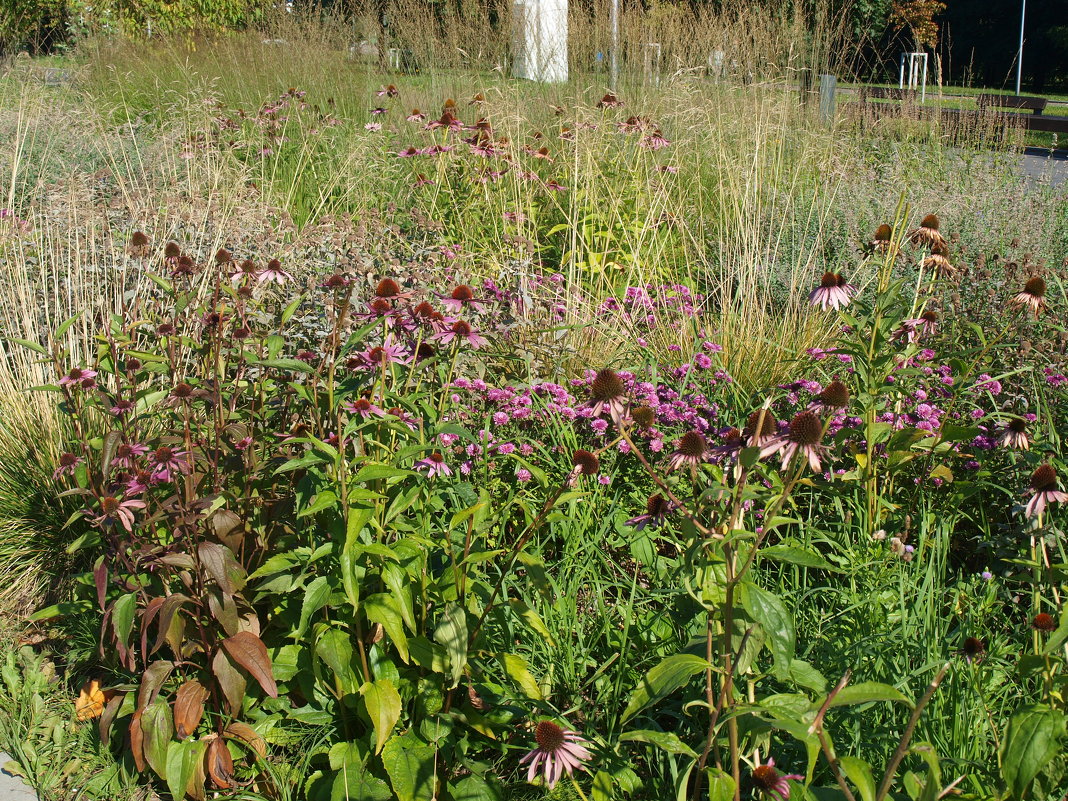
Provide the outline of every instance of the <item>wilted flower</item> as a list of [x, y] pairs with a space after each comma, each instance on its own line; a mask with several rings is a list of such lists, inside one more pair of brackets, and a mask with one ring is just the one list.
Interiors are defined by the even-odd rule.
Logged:
[[656, 493], [648, 498], [645, 513], [627, 520], [626, 524], [640, 531], [647, 526], [655, 529], [666, 519], [668, 515], [676, 509], [677, 505], [659, 493]]
[[148, 238], [142, 231], [135, 231], [132, 235], [129, 243], [128, 250], [129, 254], [136, 258], [143, 258], [148, 255], [150, 248], [150, 243]]
[[1041, 276], [1034, 276], [1026, 282], [1024, 289], [1010, 299], [1010, 305], [1030, 310], [1036, 318], [1046, 309], [1047, 305], [1045, 298], [1046, 288], [1046, 281]]
[[627, 404], [626, 388], [620, 376], [613, 370], [609, 368], [603, 368], [596, 375], [591, 384], [591, 395], [594, 402], [591, 411], [593, 417], [600, 416], [606, 407], [615, 421], [621, 419]]
[[135, 403], [129, 399], [119, 398], [114, 401], [113, 405], [109, 408], [109, 412], [117, 417], [121, 418], [135, 409]]
[[781, 454], [781, 465], [784, 469], [790, 464], [796, 454], [800, 454], [807, 460], [810, 467], [814, 472], [819, 472], [821, 465], [820, 458], [827, 448], [819, 443], [823, 433], [823, 425], [818, 416], [810, 411], [803, 411], [793, 417], [786, 433], [771, 440], [761, 449], [761, 458], [777, 453]]
[[632, 409], [630, 415], [632, 420], [639, 428], [646, 429], [650, 429], [656, 424], [656, 413], [652, 408], [646, 405], [642, 405]]
[[592, 476], [597, 474], [600, 468], [600, 461], [596, 454], [583, 449], [576, 449], [572, 456], [572, 462], [573, 466], [569, 476], [568, 485], [574, 487], [580, 475]]
[[532, 782], [541, 770], [550, 791], [566, 771], [570, 777], [575, 769], [585, 769], [582, 763], [592, 759], [592, 754], [581, 744], [587, 741], [575, 732], [561, 727], [547, 720], [543, 720], [537, 724], [535, 731], [536, 748], [528, 753], [520, 760], [520, 764], [530, 763], [528, 771], [528, 782]]
[[933, 248], [938, 245], [945, 246], [945, 240], [939, 231], [940, 221], [938, 217], [932, 213], [923, 218], [918, 228], [913, 230], [908, 236], [909, 241], [915, 245], [927, 246]]
[[425, 469], [427, 472], [427, 477], [432, 478], [440, 474], [447, 476], [451, 475], [452, 471], [446, 463], [444, 457], [440, 452], [434, 451], [425, 458], [416, 462], [415, 467], [419, 469]]
[[868, 244], [868, 248], [869, 252], [885, 254], [893, 248], [892, 235], [892, 227], [886, 223], [879, 225], [874, 235]]
[[857, 292], [857, 287], [847, 282], [842, 275], [828, 271], [823, 275], [820, 285], [809, 294], [810, 305], [819, 306], [824, 310], [831, 308], [837, 310], [848, 305]]
[[941, 278], [952, 278], [956, 275], [957, 271], [948, 258], [949, 253], [947, 245], [943, 242], [931, 245], [930, 253], [921, 262], [921, 269], [933, 271]]
[[1048, 633], [1056, 629], [1056, 623], [1052, 616], [1047, 613], [1037, 613], [1032, 620], [1032, 627], [1036, 630]]
[[712, 454], [706, 438], [700, 431], [692, 430], [682, 436], [674, 452], [671, 456], [668, 463], [668, 470], [673, 471], [685, 466], [695, 469], [702, 463], [708, 460]]
[[615, 95], [610, 92], [604, 95], [597, 104], [597, 108], [612, 108], [621, 107], [623, 104], [621, 100]]
[[1030, 480], [1032, 495], [1025, 508], [1025, 514], [1029, 517], [1034, 517], [1042, 514], [1047, 504], [1051, 502], [1058, 502], [1063, 503], [1068, 501], [1068, 493], [1058, 489], [1058, 478], [1055, 470], [1051, 464], [1042, 464], [1033, 473]]
[[57, 480], [65, 475], [74, 475], [77, 465], [85, 461], [73, 453], [65, 452], [60, 457], [58, 465], [53, 474], [53, 479]]
[[917, 318], [906, 319], [902, 322], [901, 326], [894, 334], [894, 338], [899, 340], [903, 339], [908, 343], [914, 343], [923, 336], [932, 335], [937, 331], [939, 316], [936, 310], [926, 310]]
[[796, 774], [780, 774], [775, 767], [774, 758], [769, 758], [766, 764], [757, 764], [754, 768], [751, 776], [753, 784], [766, 797], [777, 796], [782, 801], [788, 801], [790, 794], [789, 780], [803, 780], [803, 776]]
[[1013, 450], [1028, 450], [1030, 443], [1027, 431], [1027, 424], [1025, 420], [1021, 418], [1013, 418], [1007, 422], [998, 437], [997, 442], [998, 446]]
[[107, 496], [100, 499], [100, 514], [94, 517], [94, 523], [103, 526], [119, 522], [128, 532], [132, 532], [133, 525], [135, 521], [134, 510], [143, 509], [148, 505], [144, 502], [136, 499], [120, 500], [112, 496]]

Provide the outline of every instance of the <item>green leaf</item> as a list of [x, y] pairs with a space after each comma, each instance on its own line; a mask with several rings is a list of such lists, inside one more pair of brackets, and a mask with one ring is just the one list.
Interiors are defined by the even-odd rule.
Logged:
[[1064, 715], [1048, 706], [1036, 704], [1022, 708], [1013, 715], [1008, 724], [1002, 747], [1002, 775], [1012, 798], [1025, 798], [1034, 779], [1060, 750], [1059, 743], [1065, 732], [1065, 722]]
[[417, 737], [414, 732], [410, 731], [404, 735], [391, 738], [382, 751], [382, 760], [390, 779], [397, 801], [430, 801], [434, 796], [434, 748]]
[[312, 616], [327, 604], [331, 591], [329, 580], [326, 576], [320, 576], [312, 581], [305, 590], [300, 619], [297, 629], [290, 636], [295, 640], [300, 640], [307, 629]]
[[525, 603], [518, 599], [509, 599], [508, 604], [512, 611], [520, 617], [526, 625], [543, 638], [548, 645], [555, 646], [555, 641], [541, 617]]
[[518, 686], [525, 697], [534, 700], [543, 700], [543, 694], [538, 683], [530, 672], [527, 662], [522, 656], [504, 652], [499, 658], [504, 669], [509, 678]]
[[451, 798], [455, 801], [504, 801], [504, 795], [496, 785], [491, 784], [480, 776], [470, 775], [450, 787]]
[[448, 656], [452, 682], [450, 688], [456, 686], [462, 677], [467, 663], [468, 629], [466, 611], [461, 607], [455, 604], [449, 604], [445, 612], [440, 619], [433, 638], [444, 647]]
[[774, 672], [777, 678], [784, 680], [788, 677], [791, 663], [794, 657], [795, 643], [795, 633], [793, 619], [780, 598], [776, 595], [747, 581], [740, 586], [740, 602], [752, 618], [760, 624], [765, 633], [775, 661]]
[[206, 749], [206, 743], [191, 739], [187, 739], [180, 742], [174, 740], [168, 745], [166, 757], [166, 782], [172, 797], [179, 801], [185, 797], [187, 788], [196, 770], [198, 760], [202, 760]]
[[846, 776], [857, 788], [863, 801], [874, 801], [875, 797], [876, 787], [870, 766], [864, 761], [858, 758], [850, 756], [843, 756], [839, 758], [839, 762]]
[[734, 801], [736, 785], [731, 775], [722, 770], [714, 768], [708, 768], [706, 772], [708, 784], [708, 801]]
[[38, 343], [23, 339], [8, 337], [4, 337], [5, 340], [29, 349], [42, 355], [48, 355], [47, 349], [42, 345]]
[[53, 337], [54, 341], [60, 341], [67, 332], [77, 320], [81, 313], [78, 313], [63, 322], [57, 329]]
[[809, 663], [803, 660], [795, 659], [791, 661], [789, 670], [790, 678], [795, 684], [822, 694], [827, 692], [827, 679], [815, 668]]
[[395, 467], [393, 465], [374, 463], [364, 464], [353, 479], [353, 484], [362, 482], [399, 477], [414, 476], [420, 475], [414, 471]]
[[343, 694], [352, 694], [358, 691], [360, 684], [353, 666], [353, 649], [348, 635], [340, 630], [328, 627], [320, 636], [315, 647], [315, 655], [331, 669], [340, 684]]
[[136, 594], [130, 593], [122, 596], [115, 602], [112, 612], [112, 622], [116, 638], [123, 646], [127, 646], [133, 623], [136, 607]]
[[650, 670], [642, 682], [633, 692], [620, 722], [625, 722], [651, 703], [661, 699], [688, 683], [693, 676], [707, 669], [709, 664], [707, 660], [692, 654], [676, 654], [666, 658]]
[[329, 763], [332, 770], [336, 771], [330, 795], [331, 801], [392, 801], [393, 795], [385, 782], [371, 774], [366, 765], [366, 756], [361, 743], [342, 743], [334, 743], [329, 752]]
[[309, 516], [333, 507], [338, 503], [338, 497], [334, 492], [326, 490], [317, 494], [315, 501], [309, 506], [300, 510], [297, 515], [298, 518]]
[[316, 370], [308, 364], [295, 358], [278, 358], [276, 359], [249, 359], [250, 363], [259, 366], [309, 374], [313, 374]]
[[634, 730], [622, 734], [618, 737], [618, 741], [633, 741], [653, 745], [670, 754], [679, 754], [696, 758], [696, 753], [674, 733], [651, 730]]
[[383, 628], [391, 641], [397, 649], [399, 656], [406, 665], [409, 660], [409, 646], [407, 637], [404, 629], [403, 618], [399, 601], [390, 593], [377, 593], [364, 599], [362, 606], [369, 621], [379, 623]]
[[171, 709], [163, 698], [157, 697], [142, 713], [141, 724], [143, 735], [143, 751], [146, 762], [165, 781], [167, 777], [167, 762], [168, 750], [174, 730]]
[[612, 775], [608, 771], [600, 770], [595, 776], [591, 788], [591, 796], [594, 801], [611, 801], [613, 794], [613, 787], [614, 783]]
[[[915, 706], [906, 696], [892, 686], [876, 682], [863, 682], [858, 684], [847, 686], [837, 694], [831, 702], [830, 707], [848, 706], [881, 701], [904, 703], [910, 707]], [[821, 704], [814, 705], [817, 709]]]
[[839, 570], [815, 551], [800, 547], [784, 545], [776, 545], [763, 548], [758, 551], [758, 557], [762, 559], [769, 559], [780, 562], [830, 571]]
[[366, 709], [374, 727], [376, 739], [375, 754], [380, 753], [392, 733], [393, 729], [400, 717], [401, 711], [401, 698], [393, 682], [387, 679], [380, 679], [376, 681], [365, 683], [361, 689]]

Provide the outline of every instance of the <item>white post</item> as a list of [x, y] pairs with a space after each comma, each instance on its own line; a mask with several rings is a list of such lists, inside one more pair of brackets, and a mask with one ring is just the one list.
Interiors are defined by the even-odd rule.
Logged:
[[1026, 9], [1026, 0], [1022, 0], [1021, 7], [1020, 33], [1019, 38], [1019, 45], [1017, 59], [1016, 92], [1016, 96], [1020, 96], [1021, 88], [1022, 60], [1024, 37], [1024, 25]]
[[617, 89], [618, 73], [619, 26], [619, 0], [611, 0], [611, 11], [610, 15], [611, 37], [609, 87], [613, 92]]
[[927, 53], [923, 53], [923, 72], [922, 79], [921, 100], [921, 104], [925, 102], [925, 96], [927, 72], [927, 63], [928, 57]]
[[901, 55], [899, 65], [899, 89], [903, 90], [905, 86], [905, 64], [906, 54], [903, 52]]
[[568, 78], [567, 45], [567, 0], [515, 0], [513, 7], [513, 40], [515, 56], [512, 73], [515, 77], [544, 82], [565, 82]]

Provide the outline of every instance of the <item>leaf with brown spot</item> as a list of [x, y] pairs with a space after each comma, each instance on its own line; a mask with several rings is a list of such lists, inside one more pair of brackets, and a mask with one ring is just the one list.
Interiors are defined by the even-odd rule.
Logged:
[[258, 682], [266, 694], [272, 697], [278, 697], [277, 686], [273, 678], [270, 658], [263, 642], [255, 635], [250, 632], [243, 631], [223, 640], [222, 645], [230, 657], [249, 672]]
[[212, 661], [212, 671], [222, 691], [227, 703], [227, 711], [234, 716], [240, 714], [246, 688], [246, 681], [244, 677], [231, 662], [224, 651], [220, 649], [215, 655]]
[[266, 758], [267, 750], [267, 745], [264, 739], [249, 725], [243, 722], [238, 721], [234, 721], [227, 726], [223, 733], [224, 737], [239, 740], [256, 752], [260, 759]]
[[230, 789], [236, 786], [233, 775], [233, 760], [224, 740], [216, 737], [209, 745], [207, 755], [207, 772], [215, 786], [221, 790]]
[[177, 737], [179, 741], [194, 733], [203, 716], [204, 710], [204, 703], [208, 695], [207, 691], [199, 681], [191, 680], [182, 684], [177, 691], [174, 703], [174, 720]]

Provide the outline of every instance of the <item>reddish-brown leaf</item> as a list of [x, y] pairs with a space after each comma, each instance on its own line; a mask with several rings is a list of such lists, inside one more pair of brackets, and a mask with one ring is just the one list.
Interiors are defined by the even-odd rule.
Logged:
[[145, 763], [143, 749], [143, 731], [141, 725], [141, 711], [137, 711], [133, 714], [129, 729], [131, 754], [134, 760], [136, 769], [139, 773], [145, 771]]
[[174, 704], [174, 720], [177, 739], [182, 740], [194, 732], [202, 719], [204, 711], [204, 704], [208, 692], [198, 680], [190, 680], [181, 685], [176, 694]]
[[273, 678], [271, 662], [266, 647], [260, 638], [250, 632], [243, 631], [223, 640], [222, 644], [227, 653], [256, 679], [266, 694], [272, 697], [278, 697], [277, 686]]
[[115, 692], [107, 701], [104, 710], [99, 721], [99, 735], [102, 742], [105, 746], [110, 745], [110, 730], [125, 697], [126, 693], [120, 692]]
[[143, 710], [154, 701], [164, 683], [174, 668], [174, 663], [166, 660], [158, 660], [150, 665], [145, 671], [142, 677], [138, 695], [137, 710]]
[[207, 764], [208, 774], [217, 788], [223, 790], [235, 787], [233, 772], [233, 761], [228, 748], [222, 738], [216, 738], [209, 745], [207, 755]]
[[244, 722], [234, 721], [227, 726], [223, 733], [224, 737], [239, 740], [247, 746], [254, 750], [261, 759], [266, 757], [267, 751], [267, 747], [266, 743], [260, 735], [250, 726]]
[[[187, 596], [179, 592], [166, 597], [160, 609], [158, 631], [157, 636], [149, 653], [155, 653], [167, 638], [176, 614], [182, 605], [192, 600]], [[175, 658], [180, 658], [179, 654], [175, 653]]]
[[227, 703], [227, 711], [234, 716], [240, 714], [246, 688], [246, 681], [244, 677], [231, 662], [224, 651], [220, 649], [215, 655], [212, 661], [212, 671], [222, 691]]
[[245, 573], [243, 569], [237, 562], [232, 551], [224, 545], [202, 541], [196, 550], [204, 573], [214, 581], [223, 592], [231, 595], [242, 589], [245, 583]]

